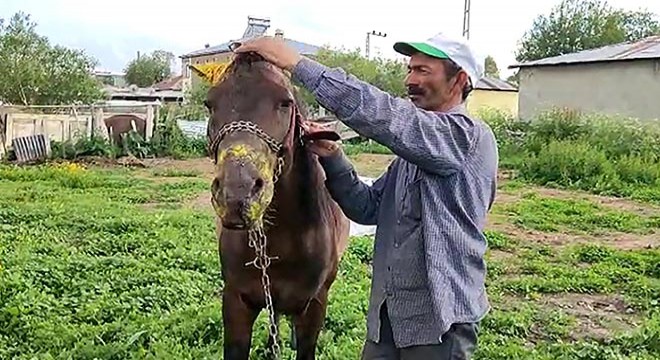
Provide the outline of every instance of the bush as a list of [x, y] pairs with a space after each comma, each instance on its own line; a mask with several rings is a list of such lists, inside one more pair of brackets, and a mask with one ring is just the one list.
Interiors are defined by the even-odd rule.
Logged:
[[627, 196], [646, 201], [660, 202], [660, 126], [652, 122], [644, 123], [634, 119], [587, 114], [581, 114], [574, 111], [556, 109], [542, 114], [528, 122], [518, 121], [513, 118], [494, 111], [480, 113], [481, 117], [492, 127], [498, 142], [502, 168], [511, 168], [519, 170], [518, 175], [525, 180], [541, 185], [560, 186], [616, 196]]

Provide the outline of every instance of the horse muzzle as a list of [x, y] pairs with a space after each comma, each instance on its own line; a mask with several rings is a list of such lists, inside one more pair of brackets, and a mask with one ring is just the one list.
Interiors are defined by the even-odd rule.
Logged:
[[246, 198], [241, 199], [226, 199], [226, 211], [224, 215], [221, 219], [224, 228], [235, 230], [246, 230], [250, 228], [254, 225], [256, 219], [251, 219], [249, 215], [249, 210], [251, 201]]

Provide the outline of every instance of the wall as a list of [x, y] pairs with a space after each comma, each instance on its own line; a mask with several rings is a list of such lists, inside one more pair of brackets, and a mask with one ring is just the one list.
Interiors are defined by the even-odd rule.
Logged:
[[528, 119], [553, 106], [569, 108], [586, 112], [593, 112], [634, 117], [642, 119], [660, 119], [660, 59], [653, 60], [625, 61], [605, 63], [529, 68], [521, 68], [520, 73], [519, 100], [519, 113], [521, 118]]
[[480, 109], [487, 108], [492, 108], [509, 113], [514, 117], [518, 115], [518, 93], [514, 91], [507, 91], [485, 90], [477, 89], [471, 93], [467, 100], [467, 109], [470, 114], [476, 115]]
[[6, 118], [5, 133], [0, 136], [0, 141], [4, 139], [4, 144], [0, 144], [0, 155], [4, 154], [5, 150], [10, 148], [14, 138], [46, 133], [51, 141], [60, 141], [73, 140], [83, 137], [89, 137], [93, 133], [108, 138], [108, 134], [104, 120], [112, 115], [121, 114], [133, 114], [146, 119], [146, 136], [148, 140], [153, 133], [154, 120], [158, 115], [158, 105], [149, 103], [131, 105], [81, 106], [33, 106], [29, 107], [19, 106], [0, 106], [0, 119]]

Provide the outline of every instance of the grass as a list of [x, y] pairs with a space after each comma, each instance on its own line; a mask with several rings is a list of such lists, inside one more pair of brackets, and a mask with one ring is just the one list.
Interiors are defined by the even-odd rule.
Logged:
[[[78, 165], [64, 164], [27, 167], [0, 166], [0, 359], [207, 359], [220, 357], [223, 333], [219, 292], [222, 288], [211, 210], [187, 206], [208, 189], [208, 183], [193, 170], [140, 170], [85, 168]], [[526, 238], [522, 230], [528, 228], [546, 232], [576, 232], [592, 234], [615, 232], [643, 234], [658, 228], [658, 217], [605, 208], [582, 200], [570, 200], [530, 194], [509, 203], [498, 203], [495, 212], [505, 217], [506, 225], [522, 231], [513, 235], [495, 227], [487, 229], [488, 292], [493, 308], [482, 324], [476, 359], [651, 359], [660, 357], [660, 267], [660, 250], [639, 248], [627, 251], [598, 243], [553, 246]], [[319, 359], [358, 359], [364, 337], [373, 246], [371, 237], [354, 237], [341, 264], [339, 277], [332, 290], [324, 329], [319, 340]], [[254, 353], [259, 354], [267, 340], [265, 312], [254, 327]], [[285, 358], [293, 356], [288, 346], [289, 324], [282, 322]], [[499, 191], [512, 194], [525, 187], [514, 182]], [[591, 308], [580, 303], [593, 300]]]
[[[0, 359], [208, 359], [221, 357], [223, 332], [219, 294], [222, 289], [212, 211], [198, 202], [208, 190], [207, 172], [184, 161], [177, 166], [138, 170], [92, 167], [66, 163], [26, 167], [0, 165]], [[660, 358], [660, 250], [656, 246], [660, 225], [660, 173], [660, 131], [656, 125], [559, 111], [542, 115], [530, 123], [520, 123], [498, 113], [484, 114], [498, 140], [502, 168], [510, 170], [508, 179], [499, 182], [497, 199], [487, 231], [487, 292], [493, 308], [482, 323], [476, 359], [616, 359], [643, 360]], [[341, 263], [338, 279], [332, 289], [324, 329], [319, 338], [318, 359], [358, 359], [364, 338], [370, 284], [373, 238], [355, 237]], [[183, 158], [205, 154], [204, 141], [187, 141], [168, 118], [161, 122], [151, 142], [131, 141], [129, 148], [138, 155]], [[362, 176], [378, 177], [392, 160], [391, 151], [373, 142], [345, 143], [345, 150]], [[94, 139], [78, 144], [56, 144], [54, 155], [70, 159], [82, 155], [117, 156], [116, 151]], [[267, 339], [265, 312], [261, 314], [254, 329], [253, 358], [259, 358]], [[615, 201], [604, 202], [583, 192], [634, 199], [622, 207]], [[281, 323], [285, 358], [293, 358], [288, 345], [289, 324]]]
[[660, 230], [660, 215], [645, 216], [625, 211], [606, 208], [587, 200], [575, 199], [563, 199], [540, 196], [532, 191], [524, 195], [520, 201], [506, 206], [499, 210], [514, 216], [513, 223], [531, 229], [547, 232], [561, 232], [584, 233], [597, 235], [605, 231], [617, 231], [638, 234], [648, 234]]

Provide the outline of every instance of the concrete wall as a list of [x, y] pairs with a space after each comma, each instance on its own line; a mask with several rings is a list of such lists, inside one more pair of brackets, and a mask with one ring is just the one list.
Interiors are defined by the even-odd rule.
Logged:
[[476, 89], [470, 95], [467, 100], [467, 109], [470, 114], [477, 115], [479, 111], [485, 108], [493, 108], [510, 114], [514, 117], [518, 115], [518, 93], [514, 91], [500, 91]]
[[528, 119], [545, 110], [555, 107], [566, 107], [581, 111], [635, 117], [642, 119], [660, 119], [660, 59], [653, 60], [625, 61], [604, 63], [524, 68], [520, 69], [519, 102], [519, 114], [521, 118]]
[[75, 140], [81, 137], [89, 137], [94, 133], [108, 139], [108, 135], [104, 119], [117, 114], [131, 114], [144, 118], [146, 122], [146, 136], [149, 140], [153, 133], [153, 127], [158, 110], [156, 105], [148, 104], [131, 106], [105, 106], [99, 105], [94, 107], [84, 106], [77, 107], [69, 106], [0, 106], [0, 119], [6, 119], [4, 133], [0, 135], [0, 140], [5, 142], [0, 144], [0, 156], [11, 147], [13, 138], [42, 134], [47, 135], [51, 141], [60, 141]]

